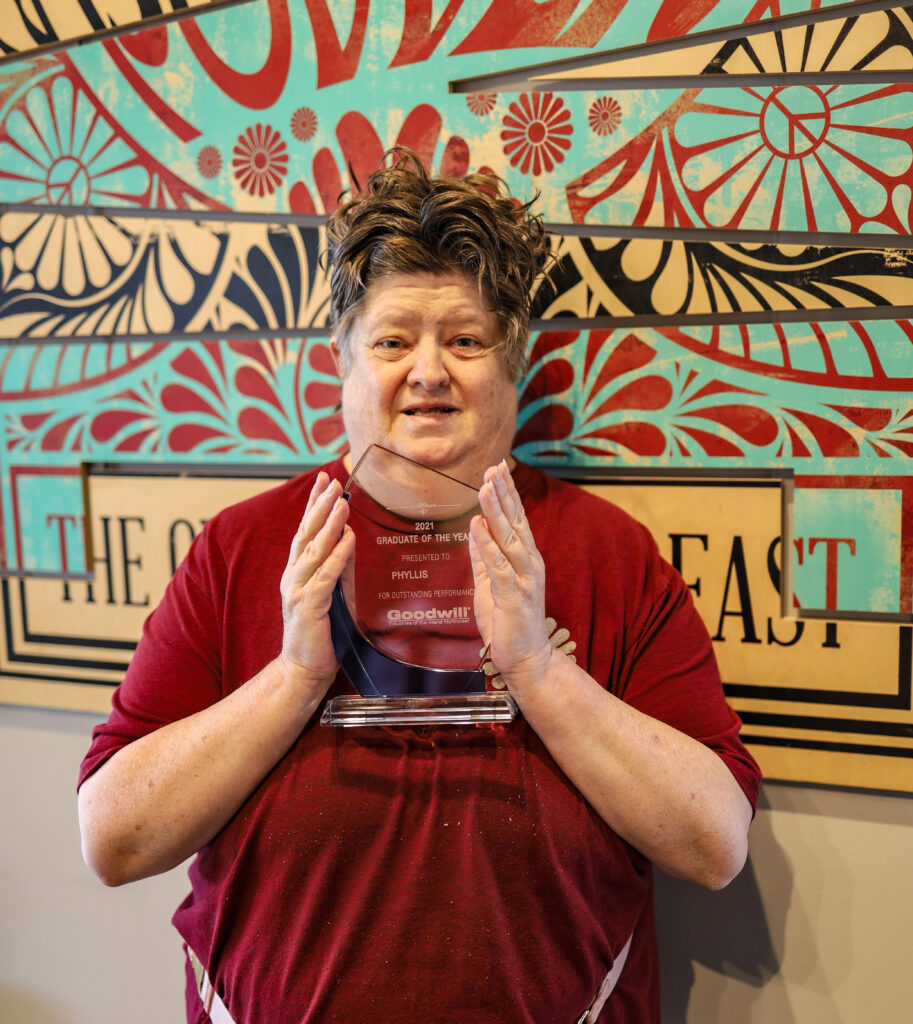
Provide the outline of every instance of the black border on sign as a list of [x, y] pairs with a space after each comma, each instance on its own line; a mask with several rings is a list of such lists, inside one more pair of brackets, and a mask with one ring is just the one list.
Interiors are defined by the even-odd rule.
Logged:
[[[25, 579], [19, 578], [20, 605], [23, 629], [23, 640], [27, 643], [41, 643], [51, 645], [86, 647], [126, 651], [132, 652], [137, 645], [133, 641], [99, 638], [65, 636], [60, 634], [46, 634], [34, 632], [30, 629], [28, 621], [28, 607], [25, 594]], [[71, 579], [61, 580], [65, 584], [76, 582], [93, 582], [94, 576], [87, 581], [75, 581]], [[8, 581], [4, 580], [4, 589]]]
[[[14, 633], [11, 612], [10, 580], [4, 579], [0, 583], [2, 588], [5, 635], [5, 659], [9, 666], [19, 665], [54, 666], [116, 672], [124, 672], [127, 667], [128, 661], [116, 662], [77, 658], [69, 658], [30, 654], [15, 648], [17, 638]], [[29, 634], [23, 629], [22, 642], [39, 641], [75, 647], [104, 650], [118, 649], [132, 652], [136, 644], [130, 641], [113, 641], [87, 637], [77, 637], [53, 639], [48, 640], [35, 634]], [[106, 680], [88, 680], [80, 677], [62, 676], [52, 676], [46, 673], [38, 674], [11, 671], [5, 667], [0, 675], [44, 679], [53, 682], [73, 682], [94, 685], [117, 685]], [[19, 581], [19, 591], [20, 609], [24, 627], [27, 614], [23, 579]]]
[[[858, 755], [896, 757], [903, 758], [913, 756], [913, 749], [901, 747], [890, 747], [829, 741], [824, 741], [755, 735], [743, 730], [740, 734], [740, 738], [746, 745], [763, 746], [826, 752], [843, 753]], [[790, 781], [772, 778], [774, 782]]]
[[[910, 616], [894, 618], [898, 626], [898, 658], [895, 693], [878, 693], [781, 687], [724, 682], [724, 692], [729, 697], [807, 704], [830, 705], [833, 709], [862, 707], [886, 710], [913, 711], [913, 627], [907, 625]], [[676, 470], [651, 470], [631, 468], [597, 470], [568, 467], [553, 474], [578, 484], [609, 485], [635, 480], [644, 485], [666, 485], [680, 481], [690, 486], [776, 486], [778, 479], [790, 486], [793, 472], [773, 470], [694, 471], [694, 475]], [[851, 735], [904, 739], [913, 739], [913, 720], [909, 723], [776, 713], [752, 711], [738, 711], [745, 726], [786, 728], [799, 730], [841, 732]], [[761, 745], [913, 758], [913, 746], [900, 746], [817, 740], [800, 736], [780, 737], [757, 735], [747, 730], [742, 735], [744, 742]], [[870, 616], [854, 618], [844, 612], [829, 622], [872, 621]], [[784, 515], [784, 533], [791, 526]]]
[[[72, 635], [57, 635], [32, 632], [29, 626], [26, 587], [29, 576], [13, 574], [0, 580], [0, 590], [2, 594], [6, 667], [0, 669], [0, 676], [21, 679], [115, 687], [119, 681], [93, 679], [53, 672], [53, 668], [124, 673], [137, 642]], [[163, 477], [197, 479], [218, 478], [231, 479], [244, 478], [282, 481], [313, 468], [280, 464], [258, 467], [231, 465], [213, 467], [179, 464], [155, 465], [145, 464], [83, 463], [81, 467], [84, 487], [86, 521], [91, 517], [88, 498], [88, 477], [102, 475], [135, 478]], [[101, 660], [97, 658], [57, 657], [27, 653], [22, 647], [31, 643], [38, 643], [100, 652], [109, 651], [127, 653], [127, 660]], [[12, 602], [17, 598], [22, 625], [21, 637], [14, 632], [11, 612]], [[95, 575], [59, 574], [60, 583], [91, 582]], [[18, 594], [11, 592], [10, 583], [18, 581]], [[26, 671], [25, 666], [47, 667], [42, 670]]]

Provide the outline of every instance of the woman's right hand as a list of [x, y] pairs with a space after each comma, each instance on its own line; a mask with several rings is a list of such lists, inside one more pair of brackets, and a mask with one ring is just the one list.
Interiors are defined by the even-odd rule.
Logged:
[[284, 628], [281, 659], [287, 669], [294, 673], [304, 673], [310, 680], [328, 688], [337, 674], [338, 666], [331, 640], [329, 613], [333, 588], [355, 551], [355, 535], [348, 524], [349, 506], [343, 497], [340, 483], [321, 470], [314, 484], [303, 516], [290, 548], [289, 559], [280, 581]]
[[282, 651], [255, 676], [209, 707], [160, 727], [121, 748], [82, 784], [78, 801], [85, 860], [106, 884], [115, 885], [168, 870], [210, 842], [295, 741], [335, 677], [337, 669], [328, 617], [333, 587], [354, 552], [354, 534], [347, 524], [348, 508], [339, 483], [322, 471], [318, 476], [292, 544], [280, 585], [284, 625]]

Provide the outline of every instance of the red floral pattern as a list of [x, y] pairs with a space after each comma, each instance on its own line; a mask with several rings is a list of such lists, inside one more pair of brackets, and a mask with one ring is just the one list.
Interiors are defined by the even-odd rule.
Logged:
[[571, 145], [570, 137], [573, 132], [570, 112], [566, 107], [563, 100], [549, 92], [521, 94], [518, 101], [510, 104], [509, 112], [503, 119], [504, 128], [501, 133], [505, 155], [509, 157], [511, 165], [520, 169], [522, 174], [531, 173], [535, 176], [552, 171], [564, 158]]
[[588, 118], [590, 127], [597, 135], [604, 136], [612, 133], [620, 126], [622, 114], [620, 104], [610, 96], [604, 96], [595, 100], [589, 109]]
[[206, 178], [215, 178], [219, 173], [222, 166], [222, 156], [214, 146], [208, 145], [202, 148], [197, 158], [197, 166], [201, 175]]
[[288, 165], [287, 147], [279, 132], [269, 126], [258, 123], [239, 137], [233, 151], [235, 155], [232, 164], [234, 174], [240, 185], [252, 195], [260, 197], [273, 193], [287, 173]]
[[292, 115], [290, 122], [290, 129], [293, 136], [300, 141], [309, 141], [316, 133], [318, 123], [317, 114], [309, 107], [299, 107]]
[[[639, 332], [592, 331], [588, 333], [549, 331], [538, 335], [521, 388], [516, 448], [524, 459], [562, 460], [581, 455], [601, 459], [633, 454], [640, 457], [695, 461], [761, 459], [840, 459], [913, 457], [913, 411], [901, 400], [894, 407], [819, 404], [814, 411], [784, 405], [763, 384], [752, 390], [717, 377], [703, 359], [685, 350], [680, 358], [671, 358], [660, 340], [651, 345]], [[583, 364], [574, 370], [575, 353], [583, 353]]]
[[[363, 182], [380, 165], [385, 149], [403, 145], [413, 150], [427, 167], [442, 176], [459, 178], [467, 174], [470, 167], [469, 146], [463, 138], [451, 135], [436, 161], [442, 126], [440, 113], [428, 104], [420, 104], [409, 112], [395, 138], [388, 135], [383, 141], [371, 122], [357, 111], [349, 111], [338, 121], [336, 133], [351, 187]], [[313, 179], [324, 211], [328, 213], [335, 209], [345, 186], [336, 157], [329, 148], [323, 147], [315, 153], [312, 164]], [[303, 181], [296, 181], [290, 192], [290, 205], [294, 212], [313, 213], [318, 212], [318, 204]]]
[[469, 109], [475, 115], [480, 117], [488, 115], [495, 108], [497, 101], [497, 94], [492, 92], [483, 92], [468, 94], [465, 100]]
[[295, 392], [299, 418], [303, 434], [307, 435], [304, 422], [305, 409], [317, 415], [311, 424], [310, 433], [315, 445], [323, 448], [340, 447], [344, 438], [344, 430], [341, 413], [341, 386], [336, 373], [335, 364], [329, 347], [324, 341], [317, 341], [308, 348], [305, 357], [305, 344], [302, 345], [296, 370]]

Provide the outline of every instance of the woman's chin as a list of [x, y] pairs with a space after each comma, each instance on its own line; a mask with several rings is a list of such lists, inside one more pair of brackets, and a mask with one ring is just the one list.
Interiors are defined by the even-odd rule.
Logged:
[[[509, 455], [509, 444], [506, 451], [496, 452], [490, 438], [478, 437], [471, 438], [418, 433], [393, 430], [386, 438], [376, 438], [374, 442], [410, 460], [453, 477], [474, 487], [480, 486], [485, 469]], [[353, 445], [353, 455], [357, 454]]]
[[384, 445], [398, 454], [437, 471], [459, 476], [458, 469], [471, 463], [472, 449], [455, 445], [444, 438], [428, 438], [398, 438]]

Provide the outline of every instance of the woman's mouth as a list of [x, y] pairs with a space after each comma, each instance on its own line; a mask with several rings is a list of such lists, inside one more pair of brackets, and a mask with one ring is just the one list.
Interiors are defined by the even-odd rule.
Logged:
[[445, 415], [457, 411], [454, 407], [446, 405], [435, 405], [431, 406], [413, 407], [404, 410], [404, 414], [410, 416], [434, 416]]

